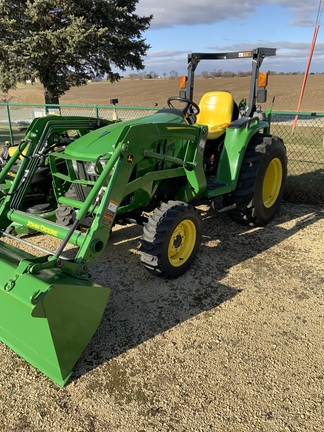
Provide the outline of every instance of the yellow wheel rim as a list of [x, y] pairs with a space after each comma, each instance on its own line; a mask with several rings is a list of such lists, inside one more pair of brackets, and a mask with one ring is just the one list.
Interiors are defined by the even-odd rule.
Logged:
[[186, 219], [179, 223], [173, 232], [168, 246], [168, 258], [171, 265], [175, 267], [178, 267], [182, 265], [188, 260], [191, 255], [195, 245], [196, 241], [196, 228], [194, 223], [190, 219]]
[[280, 192], [283, 176], [283, 171], [282, 164], [279, 158], [275, 158], [271, 160], [271, 161], [266, 171], [263, 183], [262, 194], [262, 198], [264, 206], [268, 208], [272, 207], [276, 201]]

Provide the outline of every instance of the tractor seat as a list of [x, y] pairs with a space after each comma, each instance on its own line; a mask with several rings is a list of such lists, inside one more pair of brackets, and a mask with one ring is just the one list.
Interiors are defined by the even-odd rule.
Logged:
[[204, 94], [201, 99], [199, 104], [200, 112], [197, 116], [196, 124], [208, 126], [208, 139], [215, 139], [219, 137], [224, 133], [227, 126], [231, 123], [232, 119], [234, 104], [232, 94], [226, 91], [212, 91]]

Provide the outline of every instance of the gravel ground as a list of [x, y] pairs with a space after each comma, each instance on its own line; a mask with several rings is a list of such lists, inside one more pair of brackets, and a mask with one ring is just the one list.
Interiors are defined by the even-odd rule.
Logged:
[[[141, 267], [138, 255], [140, 227], [131, 225], [115, 229], [103, 257], [92, 266], [93, 281], [112, 288], [112, 294], [99, 329], [76, 366], [72, 379], [65, 388], [60, 388], [5, 346], [0, 344], [1, 369], [0, 374], [0, 422], [2, 431], [137, 431], [210, 431], [225, 432], [276, 431], [323, 431], [323, 304], [324, 212], [320, 208], [283, 203], [276, 219], [264, 228], [251, 228], [239, 226], [224, 215], [214, 215], [201, 206], [205, 234], [200, 252], [191, 270], [177, 280], [160, 280]], [[44, 236], [37, 236], [34, 241], [44, 242]]]

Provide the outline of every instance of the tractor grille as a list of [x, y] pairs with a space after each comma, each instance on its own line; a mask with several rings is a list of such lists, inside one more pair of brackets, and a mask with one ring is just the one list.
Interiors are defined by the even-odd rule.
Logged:
[[[98, 178], [98, 176], [93, 175], [89, 175], [86, 171], [83, 162], [77, 162], [77, 179], [80, 180], [85, 180], [90, 181], [95, 183]], [[89, 194], [91, 190], [91, 186], [85, 186], [81, 184], [75, 184], [75, 192], [78, 200], [83, 201], [86, 199]]]

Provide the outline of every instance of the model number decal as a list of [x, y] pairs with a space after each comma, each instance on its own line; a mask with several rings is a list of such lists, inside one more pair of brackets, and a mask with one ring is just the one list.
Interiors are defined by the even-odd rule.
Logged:
[[108, 205], [107, 209], [102, 221], [102, 224], [106, 226], [110, 226], [114, 218], [116, 212], [118, 208], [118, 203], [112, 200], [111, 200]]

